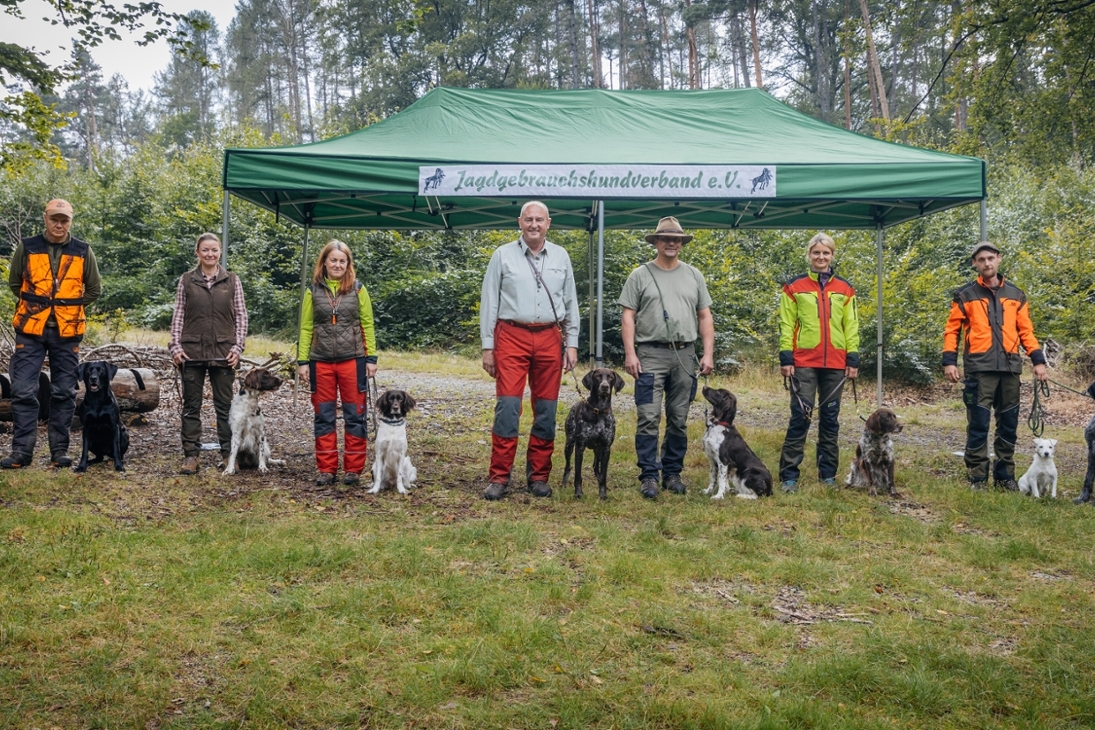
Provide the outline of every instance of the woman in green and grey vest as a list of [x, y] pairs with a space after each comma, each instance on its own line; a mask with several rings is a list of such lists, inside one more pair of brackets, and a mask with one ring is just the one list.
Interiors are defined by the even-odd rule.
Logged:
[[304, 292], [298, 347], [298, 374], [309, 382], [315, 417], [315, 452], [319, 476], [315, 483], [320, 486], [329, 486], [335, 482], [339, 461], [336, 427], [336, 402], [341, 400], [345, 427], [343, 470], [345, 485], [358, 485], [366, 460], [367, 437], [366, 408], [367, 379], [375, 375], [377, 368], [375, 331], [371, 301], [367, 291], [355, 276], [352, 253], [346, 243], [333, 239], [321, 250], [310, 287]]
[[231, 435], [228, 419], [233, 394], [234, 370], [244, 349], [248, 323], [242, 287], [238, 277], [220, 266], [221, 243], [215, 234], [205, 233], [198, 238], [195, 250], [199, 265], [181, 277], [177, 289], [176, 303], [171, 323], [170, 353], [182, 376], [182, 406], [181, 427], [184, 456], [181, 474], [195, 474], [199, 469], [200, 440], [202, 427], [200, 415], [206, 376], [210, 380], [222, 463], [230, 451]]

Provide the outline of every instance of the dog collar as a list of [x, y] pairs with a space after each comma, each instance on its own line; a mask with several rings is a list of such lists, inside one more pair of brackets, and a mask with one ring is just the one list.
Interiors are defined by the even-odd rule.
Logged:
[[394, 419], [389, 419], [382, 417], [377, 418], [379, 421], [388, 425], [394, 425], [392, 426], [402, 425], [406, 422], [404, 418]]
[[732, 425], [730, 423], [723, 421], [714, 421], [713, 424], [719, 426], [726, 427], [724, 428], [728, 428]]

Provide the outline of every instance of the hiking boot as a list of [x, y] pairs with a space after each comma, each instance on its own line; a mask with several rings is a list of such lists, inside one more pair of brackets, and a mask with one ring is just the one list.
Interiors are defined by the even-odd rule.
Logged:
[[18, 469], [29, 465], [32, 460], [32, 456], [24, 454], [12, 453], [11, 455], [0, 460], [0, 468], [5, 469]]
[[686, 492], [686, 488], [679, 475], [674, 474], [664, 478], [663, 483], [663, 488], [675, 494], [684, 495]]
[[360, 482], [360, 478], [359, 474], [355, 473], [345, 473], [343, 480], [343, 484], [347, 486], [357, 486]]
[[182, 463], [179, 473], [183, 475], [195, 475], [199, 470], [199, 456], [185, 456]]
[[994, 488], [1003, 491], [1019, 491], [1019, 486], [1016, 480], [1012, 478], [1001, 480], [994, 480]]
[[530, 486], [530, 490], [533, 496], [545, 498], [552, 496], [552, 490], [545, 481], [533, 481]]
[[824, 487], [829, 488], [836, 488], [836, 482], [834, 477], [828, 477], [820, 480], [820, 484]]
[[797, 492], [797, 480], [791, 479], [787, 480], [784, 480], [781, 485], [781, 489], [783, 493], [793, 494]]
[[658, 497], [658, 485], [656, 479], [652, 478], [646, 478], [641, 481], [640, 490], [643, 497], [647, 499], [654, 500]]
[[64, 453], [60, 453], [51, 457], [51, 463], [53, 467], [61, 469], [71, 468], [73, 464], [73, 460]]
[[493, 501], [495, 500], [499, 500], [508, 493], [508, 483], [491, 482], [485, 490], [483, 495], [484, 499]]
[[336, 475], [333, 473], [320, 473], [315, 481], [316, 486], [323, 487], [332, 486], [336, 480]]
[[973, 491], [982, 491], [986, 489], [987, 483], [987, 479], [970, 479], [970, 489]]

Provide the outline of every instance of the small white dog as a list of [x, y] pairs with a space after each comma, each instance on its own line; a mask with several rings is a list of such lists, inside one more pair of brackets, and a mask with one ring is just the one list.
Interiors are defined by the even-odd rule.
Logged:
[[408, 446], [405, 421], [405, 414], [415, 407], [416, 403], [409, 393], [402, 390], [386, 390], [377, 400], [376, 405], [381, 414], [374, 446], [373, 483], [367, 493], [374, 494], [385, 488], [395, 487], [400, 494], [408, 494], [408, 487], [413, 487], [417, 477], [417, 471], [407, 454]]
[[254, 368], [244, 377], [239, 391], [234, 397], [230, 407], [229, 424], [231, 431], [231, 448], [223, 475], [228, 476], [235, 474], [238, 466], [242, 468], [257, 468], [260, 473], [268, 472], [268, 465], [283, 465], [285, 461], [270, 459], [270, 448], [265, 436], [265, 422], [259, 403], [261, 393], [278, 389], [283, 381], [264, 368]]
[[1044, 491], [1050, 491], [1052, 498], [1056, 499], [1058, 474], [1053, 458], [1057, 440], [1053, 439], [1033, 438], [1035, 446], [1034, 457], [1031, 466], [1018, 482], [1020, 490], [1023, 494], [1029, 494], [1035, 498], [1039, 498]]

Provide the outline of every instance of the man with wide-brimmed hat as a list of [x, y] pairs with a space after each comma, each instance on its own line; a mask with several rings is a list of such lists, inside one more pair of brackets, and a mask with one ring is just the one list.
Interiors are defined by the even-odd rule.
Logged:
[[[635, 398], [637, 417], [635, 445], [640, 475], [640, 491], [645, 498], [656, 499], [660, 487], [677, 494], [686, 493], [681, 473], [687, 448], [687, 414], [697, 388], [697, 374], [705, 375], [713, 371], [714, 326], [710, 298], [704, 277], [698, 270], [678, 259], [682, 246], [692, 240], [674, 216], [660, 219], [655, 231], [644, 238], [655, 247], [657, 254], [653, 260], [637, 268], [629, 275], [618, 301], [623, 308], [621, 327], [626, 371], [635, 378]], [[659, 454], [659, 428], [663, 399], [665, 403], [666, 429]], [[702, 343], [703, 355], [698, 359], [694, 343], [699, 338]]]
[[31, 462], [36, 442], [39, 405], [37, 397], [39, 377], [45, 357], [49, 357], [51, 386], [48, 437], [52, 465], [67, 468], [73, 463], [67, 454], [77, 386], [76, 377], [79, 347], [85, 330], [85, 305], [97, 299], [101, 292], [101, 281], [95, 257], [87, 243], [70, 235], [74, 214], [73, 207], [67, 200], [53, 199], [45, 205], [43, 234], [23, 239], [14, 250], [9, 271], [9, 286], [18, 301], [13, 320], [16, 342], [9, 366], [12, 397], [13, 434], [11, 455], [0, 459], [0, 468], [11, 469], [27, 466]]
[[947, 379], [954, 383], [962, 379], [957, 366], [959, 342], [964, 339], [963, 353], [964, 381], [963, 399], [967, 410], [967, 438], [964, 459], [971, 488], [977, 490], [984, 488], [989, 476], [988, 436], [991, 413], [994, 409], [996, 422], [992, 474], [996, 488], [1016, 491], [1014, 455], [1020, 403], [1021, 345], [1031, 359], [1035, 378], [1044, 382], [1048, 377], [1045, 356], [1034, 333], [1026, 294], [999, 273], [1002, 256], [1000, 250], [989, 241], [982, 241], [973, 246], [970, 254], [972, 266], [979, 274], [978, 278], [955, 291], [945, 331], [942, 362]]

